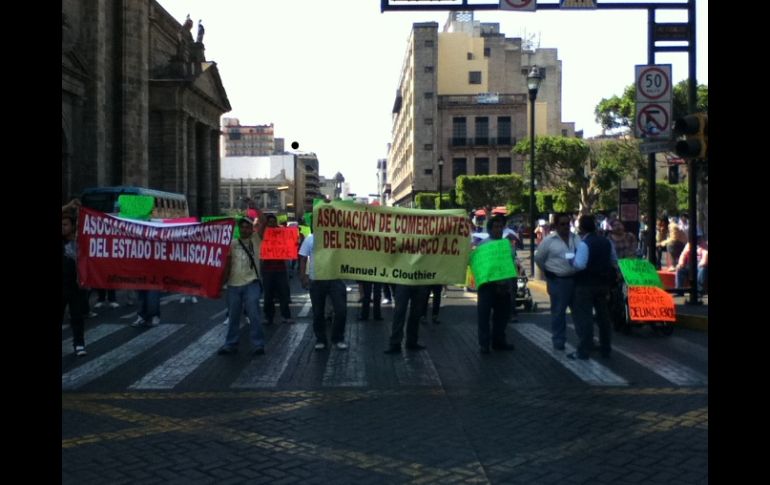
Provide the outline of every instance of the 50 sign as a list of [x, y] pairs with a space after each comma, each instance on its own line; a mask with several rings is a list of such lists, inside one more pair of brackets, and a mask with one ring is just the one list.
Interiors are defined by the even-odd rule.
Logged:
[[672, 98], [671, 79], [671, 64], [667, 65], [636, 65], [636, 102], [670, 102]]

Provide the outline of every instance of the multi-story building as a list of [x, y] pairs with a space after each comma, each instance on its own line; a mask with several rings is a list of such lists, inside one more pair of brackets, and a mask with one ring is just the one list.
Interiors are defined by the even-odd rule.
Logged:
[[63, 202], [80, 194], [84, 188], [93, 186], [134, 185], [186, 194], [191, 215], [199, 216], [217, 214], [219, 206], [219, 122], [221, 115], [231, 109], [216, 63], [205, 59], [202, 29], [193, 40], [191, 18], [182, 25], [155, 1], [115, 2], [62, 0], [62, 175], [61, 196]]
[[268, 156], [276, 153], [274, 133], [274, 127], [272, 123], [268, 125], [256, 125], [250, 126], [240, 125], [239, 119], [235, 118], [223, 118], [222, 123], [222, 135], [224, 151], [224, 155], [228, 157], [241, 156]]
[[225, 157], [222, 161], [220, 205], [223, 210], [241, 210], [248, 207], [286, 212], [290, 218], [301, 219], [304, 213], [312, 211], [312, 203], [314, 199], [322, 197], [318, 172], [318, 158], [313, 152], [303, 154], [288, 154], [252, 157]]
[[529, 133], [528, 118], [529, 103], [526, 76], [533, 64], [545, 69], [546, 76], [540, 87], [535, 107], [536, 121], [535, 134], [574, 136], [574, 123], [561, 123], [561, 62], [557, 58], [556, 49], [525, 49], [520, 38], [509, 38], [499, 32], [499, 24], [474, 22], [472, 12], [451, 12], [441, 33], [436, 22], [414, 23], [409, 38], [393, 110], [392, 142], [387, 159], [387, 185], [383, 192], [390, 190], [390, 203], [409, 205], [417, 192], [438, 190], [438, 159], [444, 159], [442, 187], [448, 191], [459, 175], [523, 173], [523, 158], [511, 154], [512, 147]]
[[[390, 187], [388, 183], [387, 172], [387, 157], [382, 159], [378, 159], [377, 164], [377, 170], [376, 174], [377, 178], [377, 193], [379, 197], [379, 203], [385, 204], [390, 193]], [[390, 151], [390, 144], [388, 144], [388, 151]]]

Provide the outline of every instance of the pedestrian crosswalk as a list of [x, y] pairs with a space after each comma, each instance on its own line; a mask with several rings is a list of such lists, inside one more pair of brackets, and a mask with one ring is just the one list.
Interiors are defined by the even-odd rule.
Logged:
[[[449, 383], [496, 379], [505, 387], [537, 384], [552, 385], [555, 380], [592, 386], [628, 386], [640, 383], [665, 386], [707, 386], [707, 348], [678, 337], [656, 342], [633, 340], [614, 342], [611, 359], [570, 360], [565, 356], [574, 349], [568, 342], [566, 351], [553, 351], [550, 333], [543, 324], [528, 322], [508, 325], [508, 339], [516, 344], [516, 351], [483, 355], [478, 352], [475, 323], [461, 323], [437, 326], [422, 326], [421, 340], [429, 348], [421, 351], [403, 350], [400, 355], [383, 355], [390, 326], [385, 322], [348, 322], [345, 337], [350, 349], [312, 350], [316, 340], [310, 317], [305, 317], [292, 324], [275, 324], [267, 329], [267, 355], [250, 357], [248, 339], [244, 337], [241, 352], [234, 356], [217, 356], [217, 350], [224, 340], [227, 326], [218, 324], [222, 314], [213, 320], [206, 317], [207, 324], [165, 323], [146, 329], [134, 329], [124, 323], [103, 323], [89, 329], [86, 336], [89, 354], [82, 359], [72, 355], [72, 338], [62, 338], [62, 391], [80, 390], [92, 383], [131, 390], [207, 389], [199, 386], [213, 385], [228, 389], [270, 389], [309, 386], [335, 388], [366, 388], [375, 386], [444, 387]], [[248, 333], [246, 319], [241, 322], [244, 336]], [[198, 385], [195, 379], [201, 375], [209, 376]]]

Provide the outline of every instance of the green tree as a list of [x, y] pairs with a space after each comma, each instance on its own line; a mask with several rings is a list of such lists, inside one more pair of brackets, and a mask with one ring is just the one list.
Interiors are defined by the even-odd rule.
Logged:
[[[576, 201], [582, 213], [590, 213], [595, 209], [601, 194], [616, 187], [621, 177], [643, 166], [643, 159], [639, 152], [637, 141], [628, 139], [594, 140], [589, 142], [582, 139], [550, 136], [536, 137], [536, 149], [535, 170], [542, 187], [560, 191], [558, 207], [569, 210]], [[529, 139], [518, 142], [512, 151], [526, 155], [530, 152]], [[526, 171], [529, 175], [529, 164]]]
[[462, 175], [458, 177], [456, 187], [457, 202], [467, 209], [510, 204], [521, 204], [523, 185], [522, 177], [517, 174], [508, 174], [506, 175], [490, 175], [472, 176]]
[[[604, 98], [595, 106], [595, 120], [602, 128], [603, 134], [609, 131], [621, 129], [630, 130], [634, 119], [636, 100], [636, 86], [632, 84], [625, 88], [622, 96], [613, 95], [610, 99]], [[682, 80], [673, 87], [672, 120], [689, 113], [688, 104], [688, 80]], [[708, 85], [699, 85], [697, 89], [696, 111], [708, 112]]]

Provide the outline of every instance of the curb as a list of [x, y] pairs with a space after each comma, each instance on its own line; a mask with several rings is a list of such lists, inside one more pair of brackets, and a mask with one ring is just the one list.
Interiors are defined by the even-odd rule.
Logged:
[[[692, 315], [677, 313], [676, 318], [676, 325], [685, 328], [708, 333], [708, 316]], [[540, 291], [547, 293], [546, 282], [541, 280], [537, 280], [529, 279], [528, 285], [536, 288]]]

